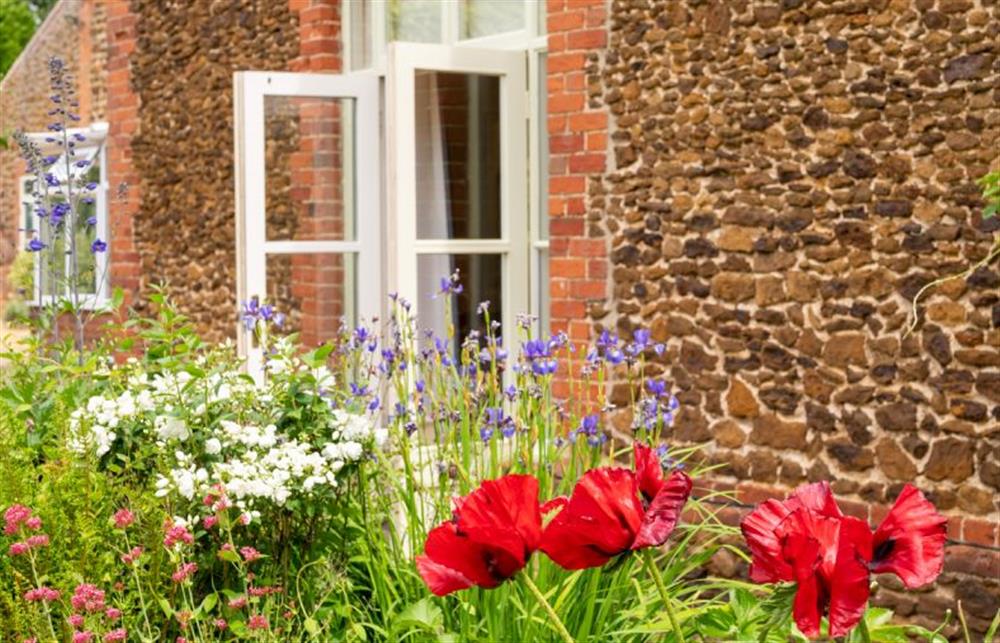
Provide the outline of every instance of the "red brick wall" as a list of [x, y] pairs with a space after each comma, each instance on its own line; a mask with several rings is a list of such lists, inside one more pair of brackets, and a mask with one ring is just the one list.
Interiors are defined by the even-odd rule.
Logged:
[[[607, 13], [605, 0], [547, 0], [548, 59], [547, 68], [549, 159], [550, 323], [552, 332], [566, 332], [574, 342], [586, 342], [591, 339], [593, 324], [590, 317], [605, 305], [610, 293], [608, 278], [608, 241], [601, 227], [600, 201], [591, 198], [600, 188], [607, 162], [609, 116], [607, 110], [590, 95], [599, 54], [607, 41]], [[565, 396], [569, 391], [567, 381], [559, 381], [555, 393]]]

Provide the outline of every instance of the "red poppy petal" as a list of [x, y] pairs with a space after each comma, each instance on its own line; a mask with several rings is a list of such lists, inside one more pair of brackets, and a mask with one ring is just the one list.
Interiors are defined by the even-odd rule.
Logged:
[[564, 509], [545, 529], [540, 549], [557, 564], [565, 569], [572, 570], [602, 566], [612, 558], [613, 554], [601, 552], [595, 545], [587, 527], [578, 517], [573, 517]]
[[866, 562], [871, 552], [872, 532], [866, 521], [851, 517], [843, 517], [840, 524], [839, 544], [836, 562], [832, 576], [829, 580], [829, 636], [834, 637], [846, 635], [862, 618], [869, 598], [869, 572]]
[[627, 469], [602, 467], [588, 471], [576, 484], [568, 503], [544, 530], [541, 549], [558, 564], [569, 570], [601, 565], [614, 556], [629, 550], [644, 517], [634, 473]]
[[541, 516], [538, 500], [539, 483], [533, 476], [511, 474], [498, 479], [485, 481], [465, 498], [456, 514], [459, 529], [473, 540], [504, 550], [523, 564], [537, 548], [541, 538]]
[[827, 481], [799, 486], [786, 501], [789, 510], [793, 511], [800, 506], [824, 516], [839, 518], [843, 515], [838, 506]]
[[419, 573], [431, 592], [438, 596], [443, 596], [453, 592], [471, 587], [473, 583], [459, 572], [443, 565], [435, 562], [425, 555], [420, 555], [415, 558]]
[[466, 579], [472, 584], [488, 588], [497, 586], [503, 579], [495, 577], [488, 564], [492, 557], [492, 552], [459, 533], [454, 522], [446, 521], [429, 532], [425, 545], [425, 557], [437, 565], [450, 569]]
[[804, 635], [810, 639], [818, 637], [820, 633], [820, 624], [822, 616], [821, 609], [821, 588], [817, 576], [812, 575], [799, 582], [797, 588], [793, 603], [793, 617], [798, 628]]
[[565, 507], [569, 499], [564, 496], [558, 496], [542, 504], [540, 510], [543, 516], [557, 510], [560, 510]]
[[753, 581], [759, 583], [769, 583], [794, 580], [793, 571], [782, 555], [782, 544], [777, 534], [777, 527], [789, 516], [789, 510], [784, 504], [776, 500], [766, 500], [741, 521], [741, 530], [752, 555], [750, 570], [750, 576]]
[[663, 475], [660, 462], [653, 449], [641, 442], [635, 442], [633, 447], [634, 455], [634, 468], [639, 490], [648, 500], [652, 500], [659, 492], [663, 484]]
[[873, 557], [871, 569], [876, 573], [891, 572], [896, 574], [908, 588], [916, 588], [933, 582], [942, 571], [947, 527], [947, 518], [938, 513], [933, 504], [914, 486], [907, 484], [886, 517], [875, 532], [873, 540]]
[[663, 544], [675, 528], [680, 516], [681, 510], [690, 495], [693, 483], [690, 477], [685, 473], [678, 471], [673, 473], [661, 487], [646, 512], [637, 536], [631, 547], [634, 550], [650, 546], [658, 546]]

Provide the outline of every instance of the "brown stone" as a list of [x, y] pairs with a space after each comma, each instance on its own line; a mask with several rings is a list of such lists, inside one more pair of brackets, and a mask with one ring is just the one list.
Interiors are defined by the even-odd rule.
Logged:
[[923, 474], [929, 479], [936, 481], [949, 480], [955, 482], [960, 482], [972, 475], [974, 467], [973, 463], [974, 451], [973, 443], [968, 440], [954, 437], [947, 437], [935, 441], [931, 446], [930, 454]]
[[825, 344], [822, 357], [825, 362], [832, 366], [844, 368], [849, 365], [862, 366], [867, 366], [868, 362], [865, 350], [865, 336], [859, 333], [843, 333], [831, 337]]
[[957, 302], [946, 301], [942, 302], [936, 302], [928, 305], [926, 311], [927, 318], [932, 321], [948, 326], [955, 326], [964, 323], [966, 319], [966, 307]]
[[804, 272], [798, 271], [789, 271], [786, 275], [789, 295], [794, 300], [800, 302], [807, 302], [812, 301], [818, 298], [819, 290], [819, 280], [814, 276]]
[[756, 281], [755, 296], [755, 303], [759, 306], [768, 306], [785, 301], [786, 297], [784, 289], [784, 279], [776, 276], [759, 277]]
[[744, 432], [734, 420], [722, 420], [711, 426], [711, 431], [717, 444], [726, 448], [738, 448], [742, 446], [746, 443], [746, 436]]
[[762, 230], [758, 228], [749, 228], [741, 226], [729, 225], [724, 225], [721, 230], [718, 238], [716, 244], [719, 249], [732, 252], [749, 253], [753, 251], [754, 241], [762, 234]]
[[880, 469], [891, 479], [903, 481], [914, 481], [918, 471], [915, 464], [907, 453], [890, 437], [884, 437], [876, 444], [875, 451]]
[[968, 484], [964, 484], [958, 489], [957, 500], [959, 508], [965, 511], [975, 514], [987, 514], [996, 511], [994, 494], [984, 489]]
[[755, 293], [754, 280], [751, 275], [739, 273], [721, 272], [712, 278], [710, 287], [712, 295], [722, 300], [732, 302], [742, 302], [753, 298]]
[[907, 402], [898, 402], [879, 407], [875, 413], [875, 418], [879, 425], [884, 429], [892, 431], [915, 431], [917, 427], [917, 416], [916, 407], [913, 403]]
[[738, 378], [732, 378], [729, 390], [726, 396], [726, 403], [730, 415], [740, 418], [753, 418], [759, 416], [759, 404], [750, 389]]
[[750, 436], [750, 441], [755, 444], [782, 449], [790, 449], [805, 450], [807, 446], [806, 441], [807, 428], [804, 422], [786, 421], [771, 413], [766, 413], [755, 419], [753, 429]]
[[863, 471], [874, 467], [874, 455], [871, 449], [860, 447], [847, 440], [841, 439], [836, 439], [826, 444], [826, 450], [832, 457], [836, 459], [843, 468], [849, 471]]

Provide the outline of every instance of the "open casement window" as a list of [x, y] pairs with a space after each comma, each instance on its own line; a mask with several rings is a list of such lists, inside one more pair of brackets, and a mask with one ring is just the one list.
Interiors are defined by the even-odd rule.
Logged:
[[[380, 78], [375, 72], [328, 74], [241, 72], [236, 74], [236, 114], [238, 299], [270, 304], [287, 316], [286, 330], [299, 333], [301, 343], [309, 348], [334, 337], [341, 327], [384, 316], [389, 293], [397, 293], [411, 302], [420, 326], [444, 337], [447, 317], [456, 320], [455, 341], [473, 330], [485, 330], [477, 306], [488, 300], [491, 320], [502, 324], [496, 332], [511, 346], [516, 336], [516, 314], [530, 311], [530, 280], [527, 64], [526, 52], [396, 42], [390, 46], [385, 78], [385, 106], [379, 104]], [[252, 373], [259, 374], [263, 358], [250, 333], [240, 325], [240, 346]], [[447, 310], [438, 294], [440, 281], [458, 270], [464, 289]], [[381, 140], [385, 139], [386, 163], [380, 161]], [[386, 212], [381, 212], [380, 194], [387, 195]]]
[[[444, 338], [449, 317], [455, 321], [456, 342], [471, 330], [486, 331], [476, 309], [481, 302], [490, 301], [490, 318], [503, 324], [499, 332], [511, 346], [516, 335], [516, 314], [529, 311], [529, 279], [526, 64], [525, 53], [409, 43], [389, 44], [386, 77], [386, 117], [388, 176], [389, 287], [412, 301], [420, 326]], [[445, 310], [441, 299], [435, 299], [442, 278], [458, 270], [464, 290], [451, 300], [451, 310]]]
[[[45, 170], [61, 183], [58, 187], [47, 186], [34, 176], [21, 176], [20, 183], [19, 249], [24, 252], [29, 241], [36, 239], [55, 251], [35, 254], [32, 290], [27, 293], [30, 305], [47, 305], [71, 297], [71, 282], [75, 277], [80, 307], [92, 309], [104, 304], [108, 297], [108, 252], [93, 253], [90, 245], [97, 239], [108, 241], [108, 188], [104, 149], [104, 140], [107, 129], [106, 123], [96, 123], [88, 127], [69, 130], [67, 134], [75, 142], [70, 155], [66, 155], [50, 133], [29, 134], [44, 155], [54, 160]], [[71, 179], [77, 205], [75, 229], [71, 230], [67, 222], [55, 229], [39, 215], [38, 204], [39, 195], [45, 195], [50, 204], [65, 203], [68, 199]], [[75, 270], [69, 249], [74, 243], [77, 250]], [[82, 194], [82, 184], [93, 184], [94, 189]]]
[[[266, 72], [238, 72], [235, 76], [235, 103], [237, 178], [237, 296], [242, 303], [253, 299], [272, 305], [286, 316], [285, 331], [299, 333], [300, 344], [311, 348], [334, 337], [343, 323], [349, 326], [380, 316], [382, 287], [380, 247], [380, 175], [379, 80], [372, 72], [341, 75]], [[251, 335], [240, 325], [239, 343], [251, 372], [259, 375], [263, 358]]]

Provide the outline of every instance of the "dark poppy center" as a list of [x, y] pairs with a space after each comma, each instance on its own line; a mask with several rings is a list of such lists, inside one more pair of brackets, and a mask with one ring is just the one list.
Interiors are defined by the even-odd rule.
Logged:
[[887, 539], [877, 545], [873, 553], [873, 562], [878, 562], [886, 559], [892, 552], [894, 548], [895, 542], [893, 539]]

